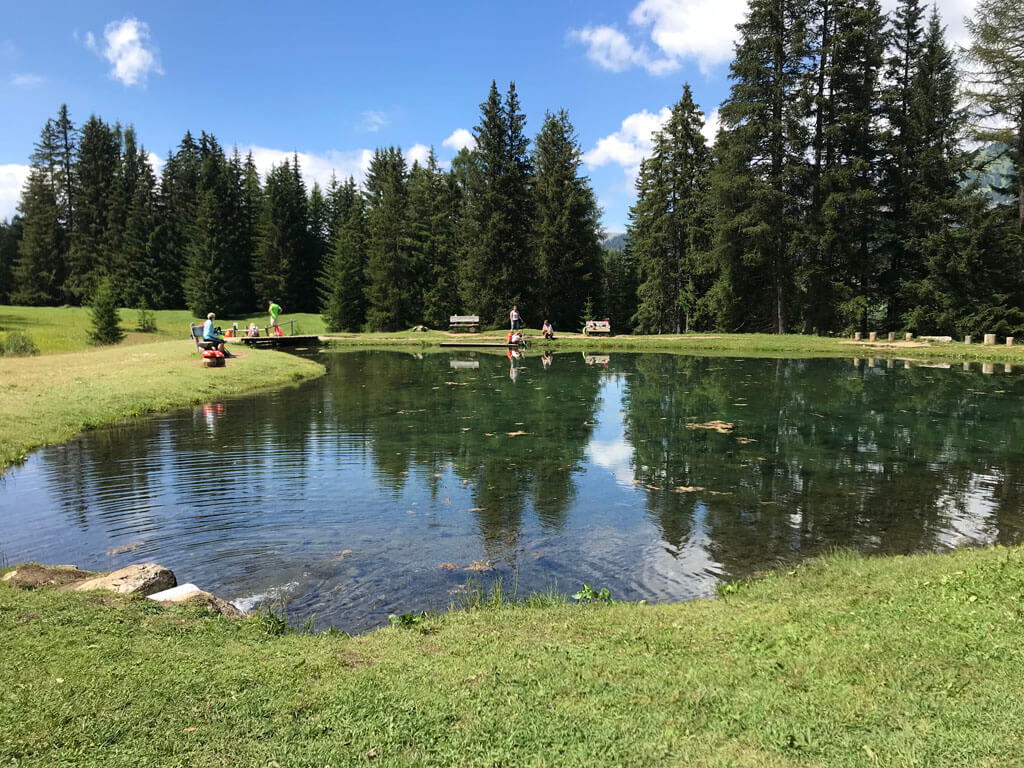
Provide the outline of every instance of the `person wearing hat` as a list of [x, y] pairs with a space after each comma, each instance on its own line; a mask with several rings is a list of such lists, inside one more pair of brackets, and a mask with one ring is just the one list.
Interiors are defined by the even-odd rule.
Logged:
[[203, 334], [202, 336], [204, 344], [210, 349], [217, 349], [222, 353], [225, 351], [223, 338], [219, 336], [218, 329], [214, 327], [213, 323], [216, 314], [212, 312], [207, 314], [207, 319], [203, 325]]

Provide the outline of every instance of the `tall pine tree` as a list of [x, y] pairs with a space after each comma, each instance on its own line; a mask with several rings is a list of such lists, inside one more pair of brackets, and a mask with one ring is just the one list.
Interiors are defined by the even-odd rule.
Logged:
[[588, 297], [597, 297], [601, 288], [602, 250], [600, 243], [600, 212], [588, 179], [581, 175], [582, 156], [577, 136], [566, 112], [562, 110], [555, 114], [547, 113], [534, 145], [533, 160], [534, 177], [532, 186], [534, 218], [533, 247], [537, 268], [537, 320], [549, 319], [556, 327], [567, 328], [578, 318]]
[[367, 302], [367, 326], [372, 331], [393, 331], [409, 325], [411, 319], [419, 314], [419, 307], [412, 302], [419, 300], [411, 295], [412, 275], [411, 249], [408, 237], [407, 206], [407, 169], [400, 149], [391, 147], [374, 152], [366, 178], [367, 220], [367, 259], [365, 267], [365, 291]]
[[689, 331], [700, 301], [706, 293], [711, 235], [709, 210], [707, 206], [712, 156], [702, 133], [704, 121], [687, 84], [680, 100], [673, 107], [669, 121], [655, 134], [652, 155], [644, 160], [637, 182], [638, 198], [630, 213], [629, 241], [639, 274], [638, 301], [634, 322], [638, 330], [649, 333]]

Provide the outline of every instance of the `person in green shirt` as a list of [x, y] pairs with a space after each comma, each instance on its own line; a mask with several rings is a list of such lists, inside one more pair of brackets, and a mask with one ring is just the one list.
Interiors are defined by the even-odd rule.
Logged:
[[275, 302], [271, 299], [268, 310], [270, 317], [270, 326], [278, 336], [282, 336], [283, 334], [279, 324], [279, 316], [283, 309]]

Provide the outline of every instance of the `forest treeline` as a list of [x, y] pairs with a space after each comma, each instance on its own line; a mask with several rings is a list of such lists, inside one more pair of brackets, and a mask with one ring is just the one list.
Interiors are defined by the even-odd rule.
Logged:
[[[493, 81], [473, 132], [476, 143], [442, 169], [434, 156], [410, 165], [397, 147], [377, 148], [362, 183], [350, 178], [306, 189], [297, 154], [260, 176], [251, 157], [225, 151], [211, 133], [186, 133], [157, 176], [134, 130], [93, 117], [76, 127], [65, 106], [43, 127], [16, 217], [0, 224], [0, 302], [45, 305], [89, 303], [102, 285], [123, 305], [248, 315], [274, 298], [289, 311], [321, 312], [330, 330], [396, 330], [419, 324], [445, 328], [450, 314], [479, 314], [485, 324], [500, 325], [515, 302], [531, 326], [548, 317], [558, 329], [574, 327], [583, 316], [611, 317], [618, 330], [656, 333], [701, 330], [835, 333], [867, 328], [953, 334], [991, 332], [1024, 337], [1024, 8], [1017, 0], [982, 0], [968, 26], [973, 45], [962, 57], [952, 50], [939, 15], [919, 0], [902, 0], [888, 17], [874, 0], [751, 0], [730, 68], [731, 91], [720, 109], [721, 127], [712, 146], [702, 134], [704, 118], [687, 85], [640, 167], [624, 250], [603, 250], [598, 203], [583, 170], [580, 144], [566, 111], [549, 112], [531, 141], [514, 83], [502, 94]], [[975, 184], [982, 162], [1003, 161], [1010, 169], [993, 190]]]

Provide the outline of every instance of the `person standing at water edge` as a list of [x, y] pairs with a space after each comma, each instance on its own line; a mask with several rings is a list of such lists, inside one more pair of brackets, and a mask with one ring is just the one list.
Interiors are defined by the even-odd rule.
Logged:
[[520, 316], [518, 312], [517, 305], [514, 305], [510, 313], [510, 321], [512, 330], [518, 330], [520, 327]]
[[279, 316], [283, 309], [275, 302], [272, 299], [269, 304], [268, 310], [270, 317], [270, 325], [274, 332], [279, 336], [283, 336], [279, 323]]

